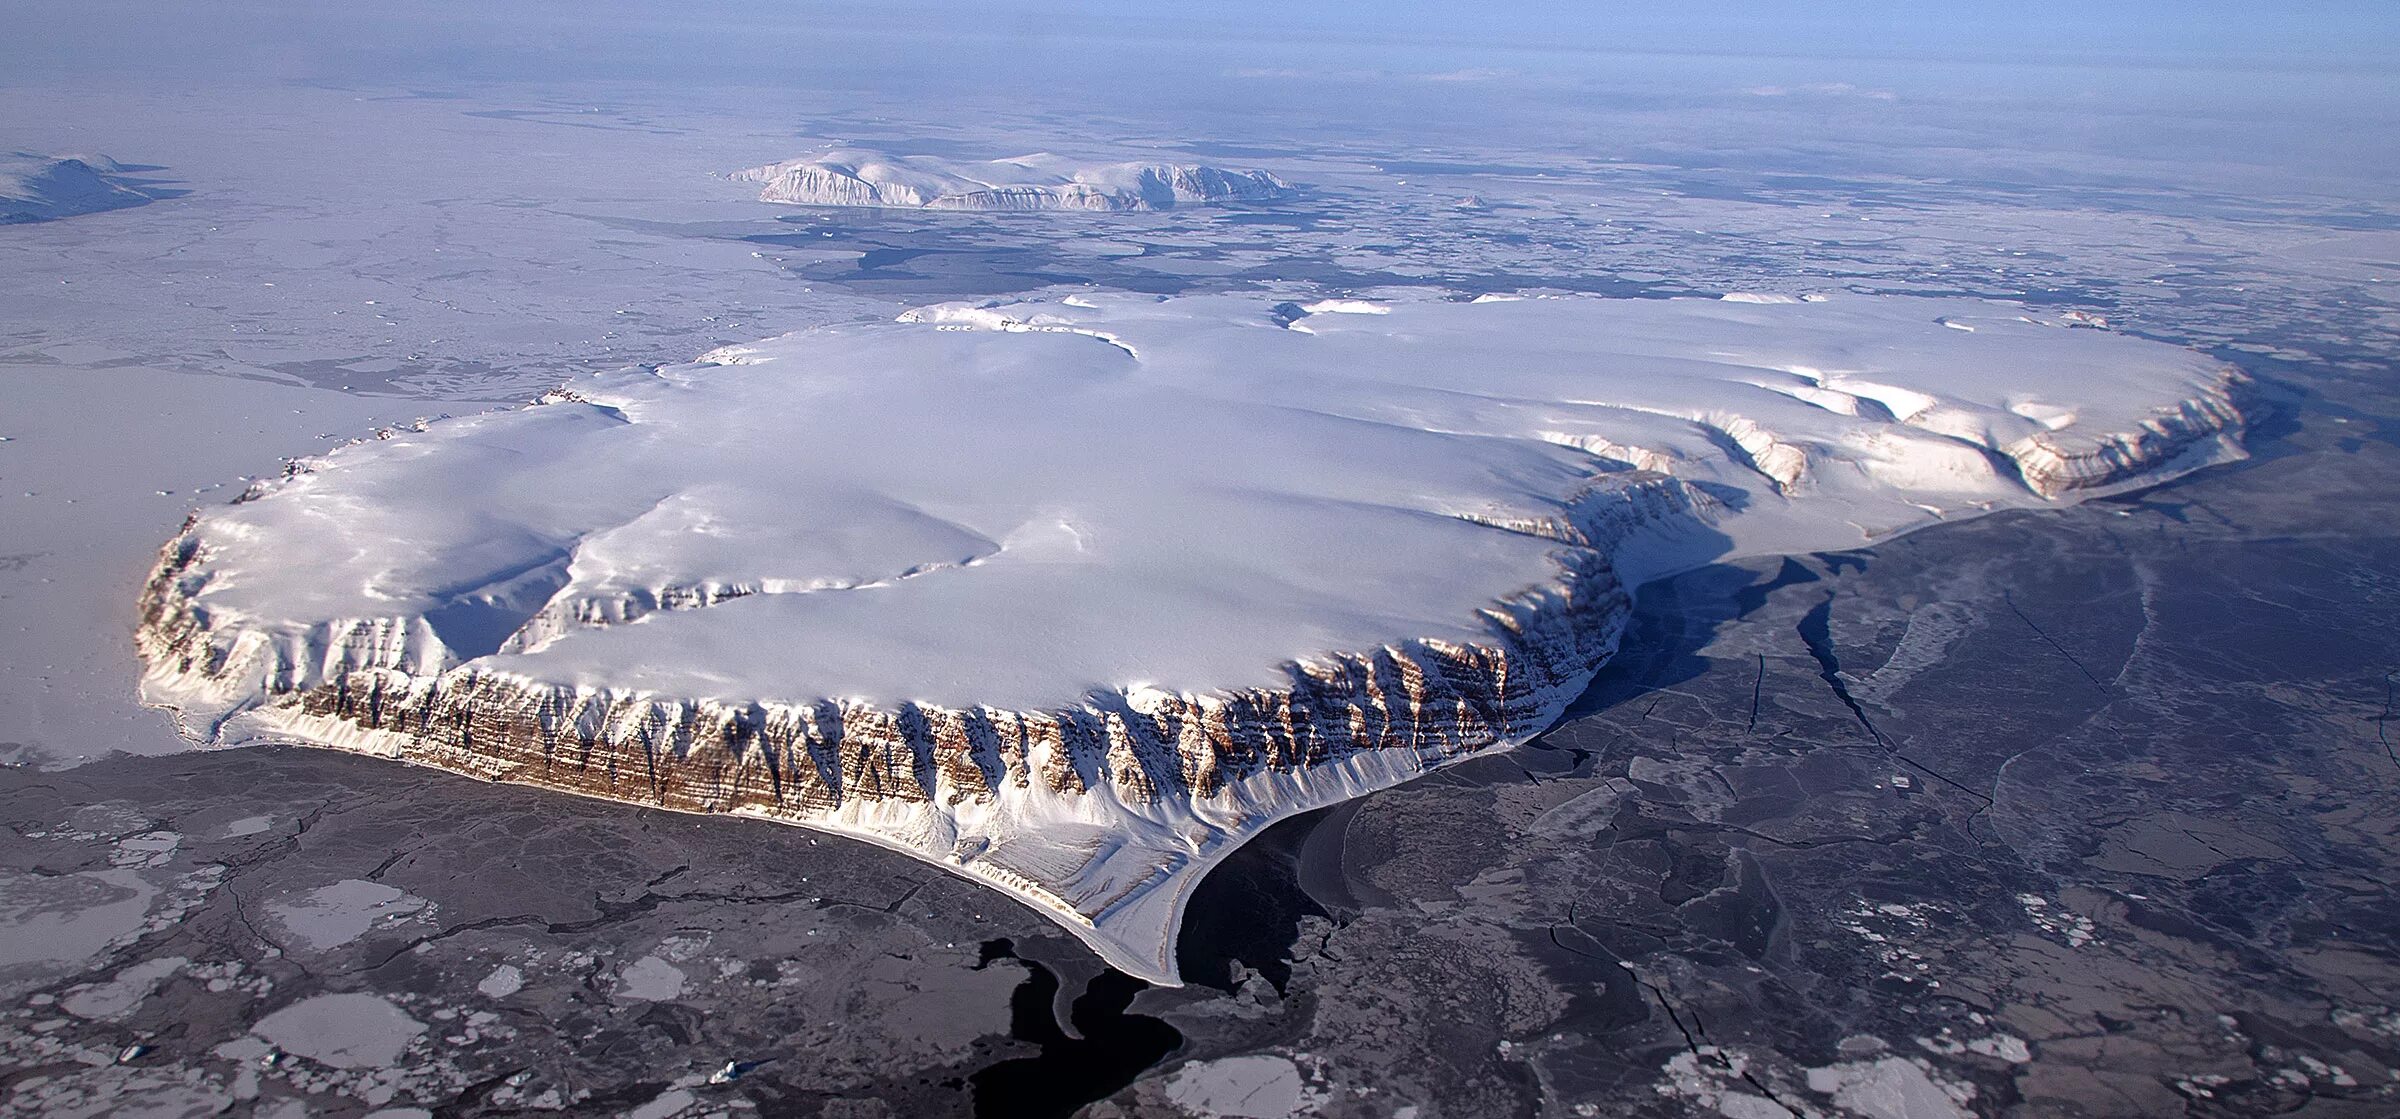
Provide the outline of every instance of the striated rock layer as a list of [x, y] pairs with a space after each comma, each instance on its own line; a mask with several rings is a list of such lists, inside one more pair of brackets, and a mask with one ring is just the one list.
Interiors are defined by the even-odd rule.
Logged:
[[291, 739], [630, 803], [776, 819], [870, 839], [995, 886], [1057, 918], [1119, 968], [1171, 983], [1181, 906], [1205, 869], [1265, 825], [1542, 732], [1617, 647], [1632, 585], [1725, 555], [1851, 547], [1950, 516], [2075, 500], [2239, 456], [2239, 375], [2186, 351], [2046, 322], [2010, 305], [1904, 299], [1788, 303], [1574, 299], [1287, 303], [1251, 298], [1077, 297], [1054, 303], [926, 308], [892, 322], [810, 331], [651, 373], [602, 374], [529, 408], [395, 432], [334, 452], [193, 521], [166, 549], [141, 601], [145, 695], [203, 740]]
[[846, 149], [735, 172], [734, 180], [762, 183], [761, 201], [807, 205], [889, 207], [992, 211], [1061, 210], [1112, 211], [1157, 211], [1179, 206], [1271, 201], [1292, 195], [1291, 185], [1265, 171], [1223, 169], [1204, 165], [1139, 162], [1084, 164], [1045, 153], [983, 163], [960, 163], [927, 156], [898, 157]]

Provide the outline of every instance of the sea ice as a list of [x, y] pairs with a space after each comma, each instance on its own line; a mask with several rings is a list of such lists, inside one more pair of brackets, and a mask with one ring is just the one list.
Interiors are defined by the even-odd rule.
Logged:
[[268, 902], [266, 908], [283, 930], [302, 947], [312, 951], [325, 951], [355, 941], [379, 924], [423, 912], [427, 903], [398, 889], [375, 882], [349, 878], [285, 900]]
[[316, 994], [262, 1017], [251, 1030], [286, 1051], [339, 1069], [392, 1068], [409, 1046], [427, 1028], [385, 998], [363, 993]]

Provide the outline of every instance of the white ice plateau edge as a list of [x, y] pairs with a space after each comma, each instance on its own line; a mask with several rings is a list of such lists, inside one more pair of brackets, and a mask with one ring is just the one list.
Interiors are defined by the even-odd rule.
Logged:
[[844, 149], [744, 170], [732, 176], [737, 181], [762, 183], [762, 201], [801, 205], [889, 207], [986, 211], [1029, 210], [1153, 211], [1180, 206], [1272, 201], [1294, 194], [1292, 186], [1266, 171], [1224, 169], [1206, 165], [1150, 162], [1088, 163], [1044, 152], [982, 163], [963, 163], [930, 156], [894, 156]]
[[144, 696], [205, 741], [294, 740], [678, 811], [752, 815], [860, 837], [996, 887], [1050, 915], [1119, 968], [1172, 984], [1182, 907], [1208, 867], [1275, 820], [1388, 786], [1546, 730], [1614, 650], [1641, 582], [1726, 557], [1858, 548], [1943, 519], [2071, 502], [2241, 457], [2240, 374], [2200, 354], [1985, 301], [1837, 296], [1806, 301], [1447, 297], [1433, 292], [1379, 301], [1081, 294], [1009, 305], [952, 304], [720, 350], [690, 365], [590, 376], [536, 405], [390, 432], [334, 451], [193, 520], [165, 551], [143, 601]]

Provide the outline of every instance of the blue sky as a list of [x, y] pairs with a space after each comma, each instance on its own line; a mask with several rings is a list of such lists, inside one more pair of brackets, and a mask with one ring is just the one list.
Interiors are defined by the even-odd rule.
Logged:
[[[1002, 43], [1021, 48], [1115, 41], [1120, 51], [1157, 59], [1302, 45], [1419, 55], [1429, 50], [1467, 57], [1498, 51], [1561, 55], [1600, 52], [2109, 61], [2125, 64], [2244, 61], [2290, 67], [2391, 67], [2400, 55], [2400, 4], [2387, 0], [2085, 0], [2021, 0], [2009, 4], [1844, 0], [1837, 2], [1626, 3], [1613, 0], [1461, 3], [1431, 0], [1213, 0], [1205, 4], [1093, 0], [986, 0], [908, 4], [773, 0], [522, 0], [496, 3], [455, 0], [358, 6], [284, 0], [0, 0], [0, 21], [12, 29], [0, 55], [20, 68], [75, 61], [102, 66], [199, 66], [214, 58], [342, 58], [345, 48], [445, 41], [464, 50], [516, 49], [539, 56], [545, 38], [611, 53], [709, 43], [803, 47], [815, 37], [878, 38], [931, 55], [1000, 64]], [[898, 49], [872, 53], [900, 66], [912, 53]]]

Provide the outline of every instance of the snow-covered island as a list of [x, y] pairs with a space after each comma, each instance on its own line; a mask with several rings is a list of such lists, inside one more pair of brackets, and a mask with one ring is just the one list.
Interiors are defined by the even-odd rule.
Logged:
[[839, 150], [735, 172], [734, 180], [761, 183], [762, 201], [802, 205], [890, 207], [988, 211], [1069, 210], [1100, 211], [1159, 211], [1180, 206], [1272, 201], [1291, 196], [1293, 188], [1280, 178], [1262, 170], [1231, 170], [1196, 164], [1133, 162], [1090, 164], [1046, 152], [981, 163], [963, 163], [930, 156], [889, 156], [867, 151]]
[[36, 222], [137, 205], [150, 201], [149, 195], [121, 181], [123, 167], [104, 156], [66, 157], [18, 151], [0, 153], [0, 225]]
[[1267, 825], [1541, 733], [1615, 650], [1641, 581], [1726, 556], [1860, 547], [1941, 520], [2077, 501], [2241, 456], [2240, 375], [2205, 356], [1989, 302], [1841, 296], [1818, 301], [1445, 298], [1435, 293], [1385, 301], [1095, 295], [1002, 305], [948, 305], [716, 351], [689, 365], [589, 377], [533, 406], [383, 433], [308, 462], [193, 521], [165, 550], [141, 604], [146, 696], [204, 741], [294, 740], [642, 805], [760, 817], [866, 838], [999, 888], [1049, 914], [1127, 972], [1171, 984], [1182, 908], [1206, 869]]

